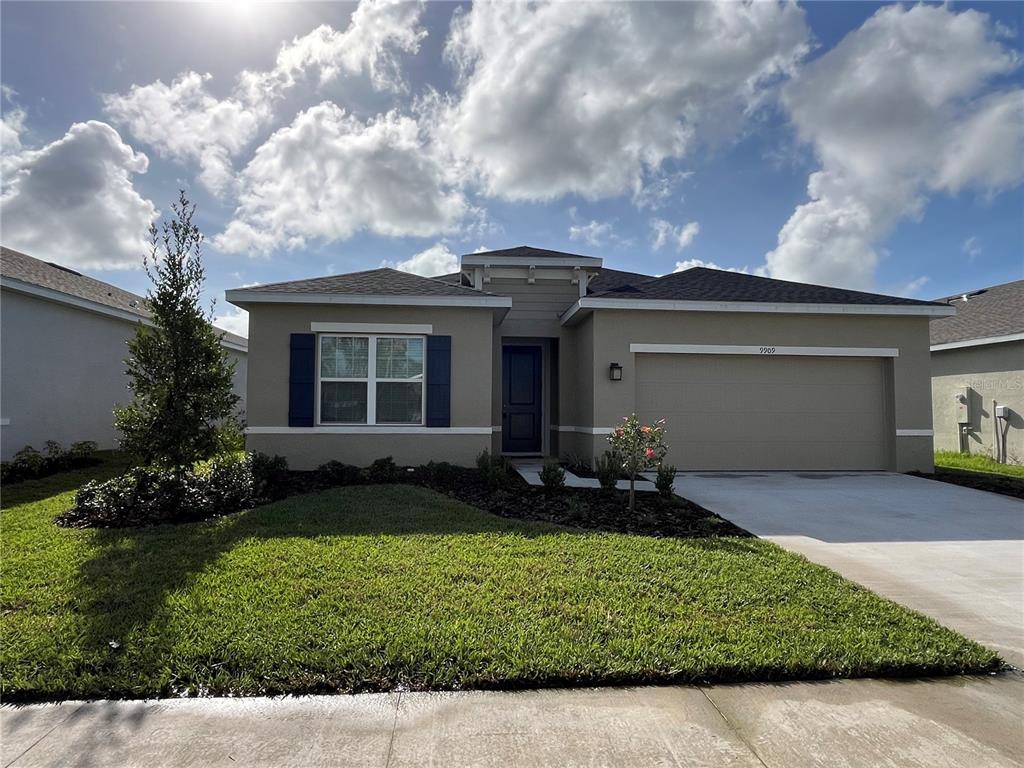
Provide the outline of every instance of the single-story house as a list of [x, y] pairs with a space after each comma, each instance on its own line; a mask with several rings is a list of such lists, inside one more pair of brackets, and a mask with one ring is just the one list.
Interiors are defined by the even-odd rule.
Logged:
[[957, 310], [955, 315], [935, 320], [931, 325], [932, 392], [936, 449], [985, 454], [1009, 463], [1024, 464], [1024, 279], [941, 299]]
[[[137, 324], [149, 321], [144, 298], [60, 265], [46, 262], [4, 247], [0, 251], [0, 458], [6, 460], [27, 444], [41, 451], [46, 441], [55, 440], [67, 447], [75, 441], [93, 440], [102, 448], [113, 448], [118, 443], [111, 409], [132, 399], [125, 373], [126, 343], [135, 333]], [[236, 362], [235, 392], [245, 398], [247, 339], [225, 332], [221, 343]]]
[[250, 312], [247, 447], [287, 457], [294, 468], [311, 468], [331, 459], [361, 465], [390, 454], [402, 465], [441, 460], [470, 465], [483, 449], [514, 456], [595, 457], [607, 449], [606, 436], [631, 411], [646, 420], [667, 419], [668, 461], [686, 470], [930, 470], [933, 464], [928, 321], [956, 312], [945, 304], [777, 280], [703, 267], [657, 277], [605, 268], [600, 258], [526, 247], [463, 255], [459, 273], [433, 278], [382, 269], [230, 290], [226, 300]]

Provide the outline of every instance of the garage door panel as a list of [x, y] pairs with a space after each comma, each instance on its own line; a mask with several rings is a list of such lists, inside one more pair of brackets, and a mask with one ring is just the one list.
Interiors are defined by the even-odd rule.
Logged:
[[709, 355], [637, 354], [637, 410], [643, 420], [667, 419], [670, 461], [685, 469], [877, 469], [887, 467], [889, 431], [886, 417], [883, 361], [870, 358], [779, 357]]

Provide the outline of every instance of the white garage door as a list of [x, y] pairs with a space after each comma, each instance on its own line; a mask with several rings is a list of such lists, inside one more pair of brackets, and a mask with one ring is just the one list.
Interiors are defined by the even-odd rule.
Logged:
[[668, 459], [681, 470], [784, 469], [879, 470], [889, 467], [887, 402], [883, 362], [878, 358], [857, 358], [659, 354], [637, 354], [637, 412], [643, 420], [667, 419]]

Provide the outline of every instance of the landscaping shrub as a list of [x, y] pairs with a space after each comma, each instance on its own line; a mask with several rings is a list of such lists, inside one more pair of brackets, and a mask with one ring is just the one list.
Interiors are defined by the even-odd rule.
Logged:
[[290, 479], [287, 460], [283, 457], [278, 455], [271, 456], [260, 452], [249, 453], [250, 470], [253, 476], [254, 490], [254, 495], [259, 498], [272, 500], [283, 498], [287, 491]]
[[546, 491], [552, 493], [565, 487], [565, 471], [559, 464], [553, 461], [545, 461], [539, 475]]
[[336, 460], [332, 460], [320, 466], [317, 471], [320, 473], [325, 483], [329, 485], [340, 486], [348, 486], [360, 484], [364, 481], [362, 470], [358, 467], [340, 462]]
[[46, 476], [73, 468], [92, 465], [97, 462], [94, 454], [97, 447], [93, 441], [85, 441], [74, 443], [68, 451], [64, 450], [58, 441], [46, 441], [44, 449], [46, 453], [41, 453], [31, 446], [26, 446], [17, 452], [11, 461], [0, 464], [0, 483], [12, 483]]
[[218, 454], [227, 453], [245, 450], [245, 440], [243, 426], [241, 422], [233, 418], [226, 419], [217, 429], [215, 437], [216, 449]]
[[667, 447], [664, 443], [664, 419], [649, 425], [641, 423], [635, 413], [623, 418], [623, 423], [612, 432], [607, 438], [612, 447], [613, 452], [630, 482], [629, 495], [629, 508], [631, 512], [635, 510], [635, 481], [639, 472], [659, 466], [667, 451]]
[[493, 488], [505, 488], [510, 484], [515, 473], [510, 461], [506, 457], [492, 454], [486, 449], [478, 455], [476, 462], [477, 467], [485, 481]]
[[602, 490], [609, 493], [615, 491], [621, 470], [621, 462], [617, 461], [613, 453], [606, 450], [604, 454], [596, 459], [594, 470]]
[[371, 483], [380, 484], [393, 483], [397, 482], [399, 474], [397, 466], [391, 456], [374, 460], [368, 469], [368, 478]]
[[675, 477], [677, 473], [675, 466], [663, 464], [659, 466], [655, 483], [656, 488], [662, 497], [669, 498], [673, 495], [673, 485]]
[[[234, 452], [219, 455], [188, 468], [168, 468], [156, 466], [136, 467], [121, 475], [103, 482], [93, 481], [86, 484], [77, 493], [74, 507], [58, 521], [65, 525], [79, 527], [119, 527], [188, 522], [231, 513], [254, 506], [262, 500], [259, 488], [275, 482], [275, 474], [288, 465], [281, 457]], [[262, 476], [258, 482], [254, 470], [257, 461], [261, 464]]]
[[455, 486], [457, 479], [457, 473], [455, 467], [447, 461], [437, 462], [431, 461], [426, 464], [419, 467], [419, 474], [422, 480], [426, 485], [437, 488], [448, 490]]

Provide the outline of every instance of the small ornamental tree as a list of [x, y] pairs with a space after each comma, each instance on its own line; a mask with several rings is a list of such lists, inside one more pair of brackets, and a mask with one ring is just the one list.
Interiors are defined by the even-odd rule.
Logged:
[[139, 323], [135, 337], [128, 342], [127, 374], [135, 402], [127, 406], [115, 408], [115, 426], [121, 433], [121, 447], [146, 463], [189, 468], [193, 462], [210, 457], [217, 451], [217, 434], [224, 420], [231, 418], [239, 397], [232, 392], [232, 381], [235, 365], [221, 345], [222, 334], [212, 326], [212, 310], [204, 313], [199, 301], [205, 276], [200, 251], [203, 236], [193, 221], [195, 208], [181, 191], [178, 203], [172, 206], [175, 216], [158, 230], [155, 224], [150, 228], [151, 253], [142, 260], [152, 285], [146, 297], [152, 325]]
[[629, 512], [635, 511], [635, 479], [640, 472], [659, 466], [667, 451], [667, 447], [664, 443], [664, 418], [651, 425], [641, 424], [635, 413], [623, 418], [623, 424], [614, 430], [607, 439], [617, 460], [630, 481], [629, 498]]

